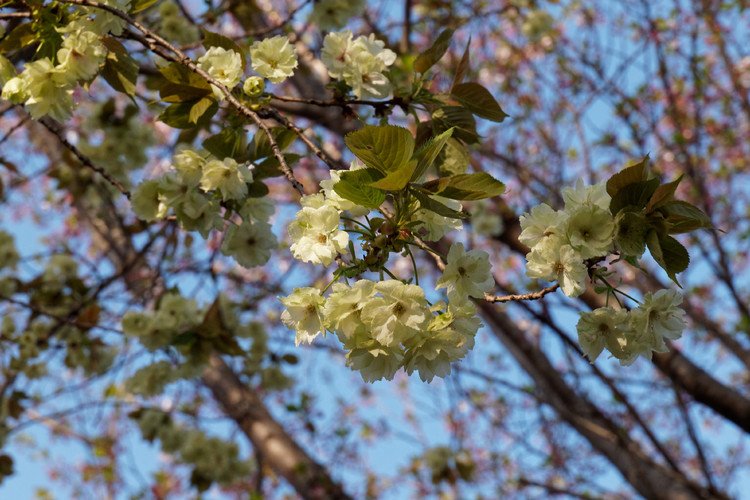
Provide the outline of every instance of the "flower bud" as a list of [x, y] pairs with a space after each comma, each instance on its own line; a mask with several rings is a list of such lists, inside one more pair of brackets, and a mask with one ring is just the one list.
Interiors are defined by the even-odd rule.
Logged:
[[246, 79], [243, 85], [243, 90], [246, 95], [250, 97], [257, 97], [261, 95], [265, 89], [265, 85], [264, 81], [261, 77], [255, 76], [251, 76]]

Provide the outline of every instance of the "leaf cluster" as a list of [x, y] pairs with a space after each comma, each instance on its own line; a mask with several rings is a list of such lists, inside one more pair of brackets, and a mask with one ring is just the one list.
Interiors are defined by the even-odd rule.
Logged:
[[429, 197], [435, 195], [454, 200], [477, 200], [499, 195], [504, 191], [504, 184], [485, 173], [446, 175], [425, 182], [423, 179], [452, 136], [454, 129], [449, 129], [431, 138], [417, 149], [414, 137], [408, 129], [391, 125], [368, 126], [347, 135], [345, 142], [349, 148], [364, 165], [364, 169], [343, 172], [334, 189], [340, 196], [359, 205], [374, 209], [379, 208], [389, 197], [407, 201], [412, 197], [420, 202], [421, 208], [435, 212], [446, 217], [463, 218], [463, 214]]
[[611, 198], [610, 210], [616, 221], [615, 238], [615, 245], [624, 257], [632, 263], [648, 248], [653, 258], [675, 283], [679, 285], [676, 275], [687, 268], [690, 261], [687, 249], [672, 235], [691, 232], [700, 229], [713, 229], [709, 217], [697, 207], [685, 201], [676, 199], [675, 194], [683, 176], [670, 182], [662, 183], [659, 178], [652, 176], [648, 167], [650, 157], [646, 157], [612, 176], [607, 182], [606, 189]]

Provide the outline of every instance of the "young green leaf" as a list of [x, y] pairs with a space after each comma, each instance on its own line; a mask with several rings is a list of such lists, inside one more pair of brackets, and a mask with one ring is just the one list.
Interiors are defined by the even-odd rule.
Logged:
[[410, 179], [412, 181], [417, 181], [435, 161], [452, 135], [454, 129], [450, 128], [444, 132], [432, 138], [427, 142], [416, 152], [415, 157], [418, 163]]
[[[273, 151], [267, 133], [260, 129], [254, 136], [252, 142], [248, 147], [248, 155], [251, 160], [255, 160], [268, 157], [273, 156]], [[296, 138], [295, 132], [284, 127], [279, 126], [270, 129], [271, 134], [274, 138], [274, 140], [281, 151], [285, 151], [293, 143]]]
[[144, 11], [158, 2], [158, 0], [135, 0], [132, 5], [130, 12], [131, 14], [135, 14]]
[[451, 29], [447, 29], [440, 33], [432, 46], [418, 56], [414, 63], [414, 70], [420, 73], [424, 73], [428, 70], [441, 59], [449, 47], [454, 31]]
[[39, 43], [35, 55], [37, 59], [44, 58], [49, 58], [54, 61], [58, 51], [62, 44], [63, 39], [57, 29], [58, 23], [60, 22], [56, 15], [52, 14], [49, 9], [40, 9], [36, 14], [41, 18], [35, 23], [36, 27], [35, 29]]
[[500, 195], [504, 192], [505, 188], [504, 184], [485, 172], [465, 174], [460, 174], [442, 178], [424, 183], [421, 187], [432, 194], [437, 194], [446, 198], [458, 200], [478, 200]]
[[228, 127], [213, 135], [204, 140], [202, 144], [205, 149], [218, 158], [226, 158], [228, 157], [236, 159], [240, 155], [245, 153], [245, 133], [242, 128]]
[[674, 194], [683, 177], [681, 174], [676, 180], [659, 186], [653, 194], [645, 208], [645, 212], [649, 213], [655, 209], [673, 200], [674, 200]]
[[112, 37], [103, 37], [102, 42], [108, 50], [104, 65], [101, 71], [102, 76], [115, 90], [126, 94], [132, 97], [135, 93], [136, 84], [139, 71], [138, 65], [128, 53], [121, 43]]
[[371, 186], [367, 185], [378, 180], [384, 176], [377, 169], [369, 168], [357, 170], [342, 172], [340, 178], [341, 180], [334, 185], [334, 191], [341, 196], [346, 199], [364, 207], [376, 209], [385, 201], [386, 196], [384, 192]]
[[198, 126], [204, 126], [208, 124], [213, 116], [218, 110], [218, 103], [212, 99], [207, 97], [196, 101], [176, 103], [169, 106], [161, 113], [158, 119], [163, 122], [172, 127], [180, 129], [186, 129]]
[[416, 198], [420, 205], [420, 208], [434, 212], [441, 216], [458, 219], [463, 219], [468, 218], [468, 214], [454, 210], [436, 200], [431, 197], [429, 192], [417, 187], [415, 187], [409, 191]]
[[690, 261], [688, 252], [682, 244], [674, 238], [665, 234], [661, 234], [652, 229], [647, 235], [646, 240], [650, 252], [655, 261], [666, 271], [668, 276], [679, 286], [682, 287], [676, 277], [676, 274], [685, 270], [688, 266]]
[[476, 121], [472, 113], [467, 109], [460, 106], [444, 106], [433, 112], [432, 116], [435, 129], [439, 131], [444, 131], [454, 127], [453, 137], [469, 144], [477, 143], [479, 140], [479, 136], [476, 130]]
[[700, 229], [709, 229], [713, 228], [711, 221], [707, 215], [697, 207], [689, 203], [679, 200], [674, 200], [660, 207], [658, 210], [664, 217], [665, 222], [668, 224], [668, 232], [672, 234], [684, 233]]
[[495, 99], [488, 90], [481, 85], [475, 82], [468, 82], [456, 85], [451, 91], [451, 95], [467, 109], [477, 116], [496, 122], [502, 122], [508, 116], [501, 108]]
[[255, 179], [252, 183], [248, 184], [248, 196], [252, 198], [262, 198], [269, 194], [269, 189], [267, 185], [257, 179]]
[[606, 186], [607, 193], [613, 198], [619, 190], [628, 185], [639, 182], [646, 181], [648, 176], [647, 166], [650, 157], [647, 154], [643, 159], [626, 167], [624, 170], [615, 174], [607, 181]]
[[610, 210], [613, 215], [617, 215], [618, 212], [627, 207], [633, 207], [637, 209], [643, 209], [659, 186], [659, 181], [656, 177], [649, 180], [637, 182], [627, 185], [619, 189], [612, 198], [610, 204]]
[[470, 58], [469, 50], [471, 42], [471, 37], [469, 37], [462, 57], [457, 67], [451, 87], [451, 93], [455, 87], [462, 82], [469, 67], [469, 56]]
[[470, 162], [470, 157], [469, 152], [465, 146], [459, 141], [450, 137], [437, 160], [438, 170], [441, 175], [452, 175], [465, 173]]
[[624, 255], [638, 257], [644, 253], [646, 246], [646, 236], [650, 229], [650, 225], [641, 211], [620, 211], [615, 220], [615, 236], [614, 240], [616, 248]]
[[29, 23], [20, 24], [4, 35], [0, 41], [0, 53], [7, 56], [8, 54], [29, 46], [34, 43], [38, 38], [38, 36], [34, 29], [34, 22], [27, 22]]
[[[218, 109], [218, 104], [212, 97], [204, 97], [193, 104], [190, 108], [188, 115], [189, 122], [195, 124], [202, 120], [207, 121], [204, 116], [209, 115], [209, 120]], [[213, 111], [210, 110], [214, 107]]]
[[414, 152], [415, 142], [410, 131], [404, 128], [390, 125], [382, 126], [366, 126], [359, 130], [349, 133], [345, 139], [345, 143], [354, 154], [368, 167], [374, 168], [384, 173], [395, 171], [408, 164]]
[[412, 160], [404, 166], [395, 171], [389, 173], [381, 179], [369, 184], [372, 187], [388, 191], [399, 191], [405, 187], [413, 176], [418, 164], [417, 160]]
[[[268, 156], [258, 163], [256, 163], [252, 173], [254, 179], [259, 180], [283, 175], [283, 173], [280, 169], [278, 159], [274, 156]], [[283, 155], [283, 156], [288, 166], [292, 166], [302, 158], [302, 156], [297, 154], [287, 153]]]

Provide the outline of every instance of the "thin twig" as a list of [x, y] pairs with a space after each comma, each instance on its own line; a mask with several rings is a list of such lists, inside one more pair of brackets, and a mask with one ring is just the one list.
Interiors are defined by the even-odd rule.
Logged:
[[554, 292], [559, 288], [559, 284], [554, 284], [554, 285], [547, 287], [535, 292], [531, 292], [523, 294], [513, 294], [501, 296], [496, 295], [486, 294], [484, 298], [487, 302], [494, 303], [501, 303], [517, 301], [527, 301], [538, 300], [550, 293]]
[[266, 109], [265, 112], [275, 120], [282, 124], [285, 127], [293, 131], [308, 147], [308, 148], [332, 170], [340, 170], [346, 167], [344, 165], [335, 161], [330, 155], [325, 152], [306, 136], [303, 130], [301, 129], [290, 120], [277, 111], [272, 109]]
[[1, 13], [0, 14], [0, 20], [20, 18], [28, 18], [32, 17], [32, 13], [27, 11], [21, 11], [23, 12]]
[[99, 174], [114, 187], [129, 199], [131, 194], [127, 188], [118, 180], [113, 177], [104, 169], [96, 165], [86, 156], [78, 150], [78, 148], [71, 143], [64, 137], [55, 123], [45, 117], [38, 121], [59, 139], [58, 140], [84, 165]]

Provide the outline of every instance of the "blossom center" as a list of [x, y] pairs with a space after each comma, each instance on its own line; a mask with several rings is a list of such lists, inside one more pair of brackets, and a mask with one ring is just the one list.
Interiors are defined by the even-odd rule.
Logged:
[[397, 302], [393, 307], [393, 311], [394, 315], [398, 317], [402, 315], [406, 310], [406, 308], [404, 304], [400, 302]]

